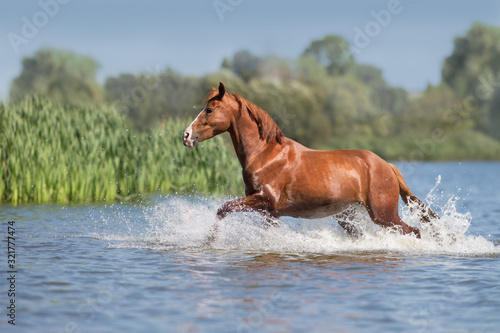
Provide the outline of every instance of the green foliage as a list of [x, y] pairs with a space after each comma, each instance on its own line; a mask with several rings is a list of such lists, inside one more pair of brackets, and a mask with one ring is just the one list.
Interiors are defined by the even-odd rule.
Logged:
[[382, 74], [382, 70], [370, 65], [359, 64], [355, 64], [349, 69], [349, 74], [350, 74], [357, 78], [365, 84], [371, 86], [386, 86], [387, 84], [384, 79]]
[[490, 78], [494, 80], [499, 78], [500, 70], [500, 27], [489, 26], [481, 23], [475, 23], [465, 36], [459, 36], [455, 38], [454, 45], [454, 49], [451, 55], [445, 59], [442, 71], [442, 79], [446, 83], [456, 92], [459, 97], [465, 98], [469, 95], [475, 95], [479, 92], [478, 87]]
[[328, 35], [320, 40], [315, 40], [307, 47], [303, 53], [303, 56], [310, 57], [325, 67], [329, 75], [335, 76], [336, 75], [342, 75], [348, 72], [354, 62], [354, 58], [350, 49], [350, 44], [340, 36], [336, 35]]
[[206, 76], [202, 77], [200, 82], [203, 87], [203, 91], [198, 97], [198, 104], [202, 103], [204, 95], [208, 93], [210, 88], [208, 87], [218, 87], [219, 82], [223, 82], [231, 92], [244, 92], [248, 89], [247, 85], [243, 80], [243, 79], [233, 72], [227, 69], [222, 69], [217, 72], [208, 74]]
[[435, 128], [435, 133], [439, 130], [439, 135], [434, 134], [413, 132], [400, 134], [389, 137], [373, 137], [351, 136], [340, 138], [333, 138], [328, 145], [332, 149], [367, 149], [372, 151], [388, 160], [412, 161], [433, 160], [498, 160], [500, 155], [500, 142], [484, 134], [471, 130], [452, 132], [448, 132], [439, 128]]
[[437, 126], [452, 130], [462, 130], [470, 126], [469, 120], [471, 113], [464, 111], [463, 106], [453, 91], [445, 83], [437, 86], [433, 86], [429, 85], [426, 91], [417, 98], [412, 99], [405, 107], [402, 114], [399, 115], [398, 121], [401, 125], [399, 133], [409, 132], [427, 133]]
[[451, 87], [459, 98], [463, 100], [467, 100], [474, 99], [479, 108], [476, 111], [472, 116], [472, 121], [475, 128], [486, 133], [499, 137], [497, 129], [492, 129], [492, 125], [496, 123], [495, 118], [496, 113], [495, 108], [496, 103], [492, 100], [495, 90], [500, 86], [500, 27], [489, 26], [481, 23], [475, 23], [465, 35], [456, 37], [452, 54], [446, 58], [442, 70], [442, 80]]
[[499, 159], [500, 155], [500, 142], [480, 132], [469, 130], [464, 131], [452, 132], [445, 142], [436, 146], [435, 153], [431, 154], [429, 159], [440, 160], [492, 160]]
[[496, 138], [500, 140], [500, 84], [496, 89], [488, 109], [488, 124], [486, 128], [487, 133]]
[[295, 75], [298, 80], [312, 87], [322, 87], [327, 82], [328, 76], [326, 68], [322, 65], [312, 58], [307, 56], [302, 56], [296, 61], [295, 68]]
[[0, 130], [3, 138], [0, 142], [0, 160], [2, 171], [0, 182], [0, 201], [16, 203], [25, 202], [49, 202], [108, 201], [129, 199], [148, 192], [174, 193], [207, 193], [216, 194], [241, 192], [243, 188], [238, 161], [226, 148], [221, 137], [202, 144], [199, 148], [189, 149], [182, 146], [182, 132], [190, 121], [177, 118], [168, 118], [158, 127], [147, 133], [141, 133], [130, 128], [128, 121], [110, 107], [62, 107], [45, 99], [29, 98], [17, 103], [0, 105]]
[[334, 136], [345, 136], [351, 134], [356, 134], [366, 136], [370, 136], [374, 135], [371, 123], [380, 112], [372, 102], [371, 95], [371, 88], [355, 78], [350, 76], [336, 78], [330, 82], [331, 89], [328, 96], [327, 109], [331, 110], [329, 116], [334, 127]]
[[285, 59], [281, 59], [277, 57], [271, 56], [261, 58], [260, 64], [258, 68], [258, 78], [267, 78], [272, 79], [279, 80], [283, 82], [289, 82], [293, 80], [293, 74], [292, 70], [290, 66], [292, 62]]
[[81, 105], [100, 101], [102, 97], [102, 90], [96, 81], [96, 72], [99, 67], [98, 63], [90, 57], [82, 56], [72, 52], [45, 48], [40, 50], [32, 57], [23, 58], [21, 74], [13, 80], [10, 92], [10, 100], [15, 101], [22, 100], [25, 96], [36, 95], [47, 97], [59, 103], [73, 105], [77, 104]]
[[290, 61], [273, 56], [259, 57], [254, 55], [247, 50], [236, 52], [231, 59], [225, 58], [222, 63], [221, 69], [230, 71], [234, 73], [246, 83], [249, 83], [252, 79], [259, 78], [269, 78], [278, 79], [284, 81], [290, 81], [292, 78], [292, 70], [290, 67]]
[[323, 143], [324, 137], [329, 135], [330, 128], [328, 118], [322, 111], [321, 106], [312, 90], [305, 85], [299, 82], [293, 82], [286, 84], [281, 81], [268, 79], [256, 79], [251, 81], [246, 90], [245, 97], [268, 112], [285, 134], [289, 137], [309, 146], [317, 146]]
[[234, 54], [232, 60], [226, 60], [223, 64], [224, 67], [231, 70], [240, 77], [246, 82], [257, 76], [260, 63], [261, 59], [258, 57], [252, 54], [247, 50], [243, 50], [238, 52]]
[[117, 77], [108, 77], [105, 83], [106, 100], [113, 105], [121, 112], [128, 116], [133, 122], [135, 128], [142, 130], [150, 130], [159, 120], [173, 116], [191, 116], [200, 111], [203, 100], [203, 96], [207, 93], [207, 87], [201, 85], [202, 81], [200, 78], [185, 77], [169, 69], [165, 71], [160, 73], [149, 72], [136, 76], [129, 74], [123, 74]]

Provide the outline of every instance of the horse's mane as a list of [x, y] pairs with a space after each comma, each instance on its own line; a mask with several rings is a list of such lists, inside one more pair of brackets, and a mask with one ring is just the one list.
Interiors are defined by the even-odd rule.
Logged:
[[268, 143], [272, 143], [276, 142], [280, 144], [283, 142], [284, 135], [281, 130], [275, 122], [266, 111], [235, 93], [232, 94], [240, 105], [239, 116], [245, 108], [249, 114], [251, 119], [258, 125], [259, 136], [261, 140], [264, 140]]

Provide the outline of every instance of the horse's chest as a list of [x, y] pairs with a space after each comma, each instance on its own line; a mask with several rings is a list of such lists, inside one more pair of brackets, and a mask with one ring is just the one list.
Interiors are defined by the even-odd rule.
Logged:
[[250, 174], [243, 172], [243, 177], [247, 193], [253, 193], [261, 191], [263, 185], [265, 185], [259, 179], [258, 175], [254, 174], [255, 173]]
[[283, 174], [278, 172], [271, 172], [267, 170], [263, 170], [253, 173], [244, 173], [243, 177], [245, 183], [247, 195], [252, 194], [258, 192], [264, 192], [268, 194], [273, 194], [276, 200], [279, 196], [278, 189], [281, 188], [280, 184], [282, 181]]

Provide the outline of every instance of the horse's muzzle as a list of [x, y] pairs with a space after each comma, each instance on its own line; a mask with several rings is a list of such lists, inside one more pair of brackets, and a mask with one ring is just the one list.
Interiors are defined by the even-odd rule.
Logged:
[[185, 131], [183, 134], [183, 145], [189, 148], [193, 148], [197, 145], [199, 138], [198, 136], [193, 136], [193, 133], [192, 128], [190, 125]]

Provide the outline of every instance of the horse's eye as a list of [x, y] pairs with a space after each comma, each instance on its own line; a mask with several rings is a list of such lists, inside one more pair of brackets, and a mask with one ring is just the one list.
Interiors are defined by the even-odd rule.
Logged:
[[207, 114], [209, 114], [213, 112], [213, 109], [209, 108], [207, 108], [206, 111]]

